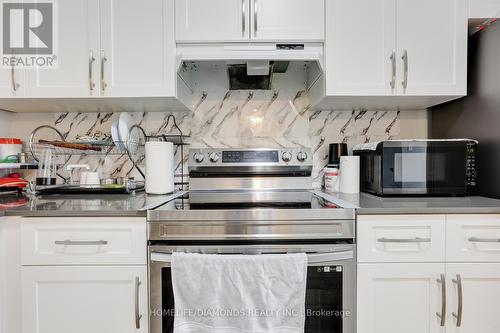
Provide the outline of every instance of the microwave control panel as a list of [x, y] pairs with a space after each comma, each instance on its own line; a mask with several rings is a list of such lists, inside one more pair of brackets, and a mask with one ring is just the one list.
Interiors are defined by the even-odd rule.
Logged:
[[477, 144], [475, 143], [468, 143], [466, 147], [467, 151], [466, 152], [466, 184], [469, 189], [474, 188], [476, 187], [477, 181], [476, 155], [477, 148]]

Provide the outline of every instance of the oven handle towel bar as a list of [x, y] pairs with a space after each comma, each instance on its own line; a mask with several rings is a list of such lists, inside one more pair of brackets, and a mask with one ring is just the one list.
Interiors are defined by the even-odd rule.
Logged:
[[[335, 261], [351, 260], [354, 259], [354, 251], [348, 250], [350, 251], [343, 251], [327, 253], [319, 253], [307, 254], [308, 263], [310, 264], [325, 263]], [[150, 260], [154, 262], [161, 262], [170, 263], [172, 259], [172, 254], [153, 251], [150, 256]], [[223, 252], [219, 254], [224, 254]]]

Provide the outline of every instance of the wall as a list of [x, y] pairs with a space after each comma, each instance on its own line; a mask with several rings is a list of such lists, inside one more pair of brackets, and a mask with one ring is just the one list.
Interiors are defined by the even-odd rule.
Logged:
[[[309, 110], [309, 98], [303, 91], [233, 91], [231, 92], [208, 92], [206, 98], [198, 96], [194, 112], [132, 113], [134, 120], [143, 126], [148, 134], [173, 133], [172, 124], [167, 125], [167, 115], [174, 114], [184, 134], [190, 135], [190, 147], [307, 147], [312, 149], [314, 162], [313, 178], [315, 187], [320, 186], [322, 175], [321, 171], [327, 162], [328, 144], [334, 142], [346, 142], [351, 150], [356, 143], [398, 138], [427, 138], [427, 111], [367, 111], [363, 110], [345, 111], [328, 111], [314, 112]], [[118, 119], [119, 113], [61, 113], [56, 114], [14, 114], [11, 121], [12, 134], [26, 139], [32, 129], [41, 124], [52, 124], [62, 131], [68, 140], [74, 140], [77, 135], [91, 134], [100, 131], [109, 134], [112, 122]], [[87, 157], [73, 157], [72, 163], [90, 163], [93, 169], [99, 169], [103, 177], [116, 176], [133, 173], [133, 167], [126, 156], [110, 156], [101, 159]], [[177, 173], [180, 174], [180, 151], [176, 152]]]
[[10, 129], [11, 113], [4, 111], [0, 111], [0, 136], [10, 136]]
[[469, 41], [469, 67], [468, 74], [469, 80], [468, 85], [469, 89], [468, 96], [462, 99], [434, 108], [432, 112], [432, 136], [438, 138], [447, 138], [466, 137], [479, 140], [478, 155], [478, 186], [480, 195], [500, 198], [500, 183], [497, 172], [500, 168], [500, 132], [499, 128], [500, 120], [500, 67], [497, 62], [500, 57], [500, 21], [485, 30], [474, 35]]

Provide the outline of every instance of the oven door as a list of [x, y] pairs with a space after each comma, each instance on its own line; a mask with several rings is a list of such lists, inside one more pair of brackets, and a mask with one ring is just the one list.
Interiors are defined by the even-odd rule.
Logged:
[[393, 194], [463, 195], [466, 191], [466, 181], [467, 143], [462, 141], [423, 141], [421, 142], [392, 142], [384, 143], [382, 167], [383, 173], [383, 194], [389, 195]]
[[275, 245], [263, 246], [259, 245], [253, 246], [180, 246], [176, 247], [156, 245], [149, 247], [150, 309], [150, 333], [172, 333], [174, 318], [174, 301], [171, 276], [171, 253], [176, 252], [187, 252], [211, 254], [246, 254], [295, 253], [307, 253], [308, 261], [306, 296], [306, 316], [305, 333], [355, 333], [355, 316], [356, 282], [355, 245], [297, 245], [291, 246]]

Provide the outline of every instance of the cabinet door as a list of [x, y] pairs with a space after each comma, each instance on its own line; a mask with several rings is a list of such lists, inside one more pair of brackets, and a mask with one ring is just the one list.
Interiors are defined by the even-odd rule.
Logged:
[[[327, 95], [336, 96], [392, 95], [395, 91], [391, 85], [393, 79], [393, 65], [391, 57], [396, 48], [396, 35], [395, 24], [396, 0], [332, 0], [327, 2], [327, 40], [325, 44], [326, 65], [327, 71], [326, 83]], [[352, 24], [354, 18], [356, 18], [356, 24]]]
[[[107, 333], [148, 332], [146, 266], [114, 267], [86, 267], [36, 266], [36, 267], [22, 267], [23, 333], [89, 333]], [[136, 326], [136, 314], [142, 315]], [[137, 277], [140, 284], [136, 283]], [[138, 303], [136, 308], [136, 298]]]
[[261, 41], [323, 41], [325, 34], [325, 0], [251, 0], [251, 14], [252, 30], [251, 39]]
[[248, 40], [250, 28], [249, 23], [249, 0], [175, 0], [175, 18], [176, 24], [175, 35], [177, 42], [227, 42]]
[[[409, 0], [397, 0], [397, 36], [398, 58], [398, 94], [403, 95], [466, 95], [467, 58], [467, 0], [423, 0], [419, 1]], [[406, 81], [408, 87], [404, 87]], [[402, 59], [406, 55], [406, 60]]]
[[[98, 55], [99, 45], [98, 37], [99, 23], [98, 0], [66, 0], [57, 2], [58, 28], [58, 47], [57, 51], [58, 69], [32, 69], [26, 70], [26, 97], [72, 97], [97, 96], [99, 91], [97, 85], [92, 90], [90, 86], [92, 81], [97, 84]], [[92, 62], [92, 55], [97, 60]]]
[[[498, 301], [500, 298], [500, 264], [493, 264], [476, 263], [472, 264], [446, 264], [448, 289], [450, 290], [448, 294], [450, 299], [448, 303], [449, 313], [447, 327], [447, 333], [495, 333], [500, 332], [500, 317], [498, 311]], [[460, 280], [462, 295], [462, 315], [460, 327], [457, 327], [457, 318], [450, 313], [457, 314], [459, 309], [459, 278]]]
[[442, 296], [441, 284], [436, 281], [444, 274], [444, 264], [416, 264], [358, 264], [357, 327], [357, 333], [432, 333], [443, 332], [440, 326], [440, 320], [435, 312], [441, 312]]
[[173, 0], [101, 0], [101, 53], [99, 57], [99, 62], [102, 67], [100, 74], [102, 80], [100, 85], [101, 95], [108, 96], [130, 97], [139, 96], [174, 96], [175, 56], [174, 31], [174, 9]]
[[445, 256], [445, 246], [446, 230], [445, 215], [363, 215], [358, 217], [358, 262], [444, 262]]
[[492, 214], [485, 214], [477, 215], [468, 214], [464, 215], [446, 215], [446, 262], [500, 262], [500, 215]]

